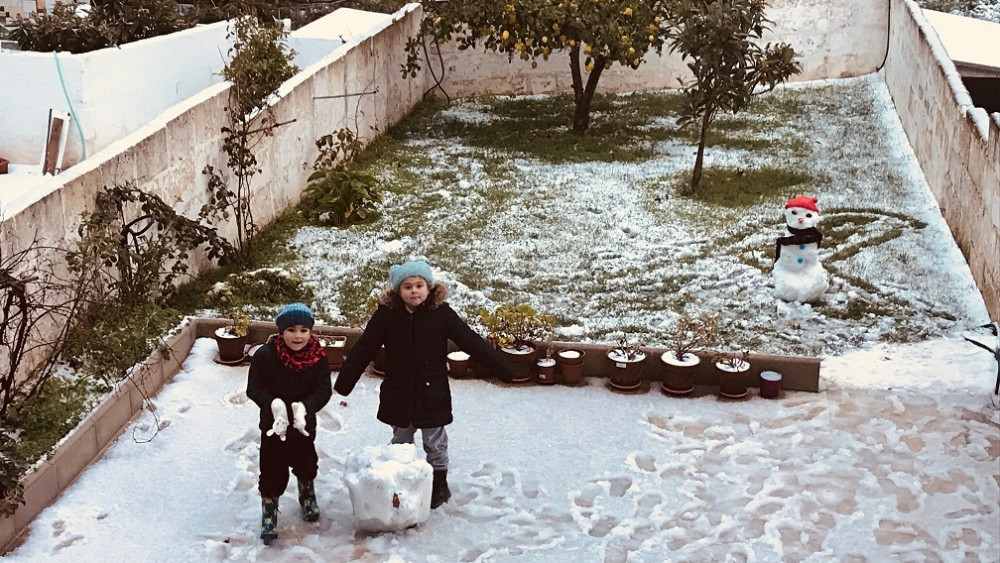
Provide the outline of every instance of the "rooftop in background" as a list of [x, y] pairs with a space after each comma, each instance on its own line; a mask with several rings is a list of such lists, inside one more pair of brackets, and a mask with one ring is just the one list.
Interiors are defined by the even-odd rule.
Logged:
[[978, 19], [929, 10], [924, 10], [924, 15], [936, 30], [941, 42], [963, 77], [1000, 77], [1000, 24]]

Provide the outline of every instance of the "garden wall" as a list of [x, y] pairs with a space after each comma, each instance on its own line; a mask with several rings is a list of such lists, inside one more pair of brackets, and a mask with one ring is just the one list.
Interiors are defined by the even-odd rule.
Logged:
[[[85, 152], [88, 157], [138, 130], [169, 108], [222, 81], [220, 76], [231, 42], [227, 37], [228, 22], [219, 22], [166, 35], [82, 54], [0, 51], [0, 76], [17, 77], [17, 88], [0, 89], [0, 152], [0, 156], [16, 164], [39, 164], [43, 150], [49, 108], [72, 114], [73, 120], [67, 139], [64, 168], [80, 161]], [[319, 37], [295, 31], [288, 38], [288, 45], [296, 54], [293, 63], [304, 69], [346, 42], [335, 35]], [[347, 16], [338, 19], [350, 20], [356, 10], [346, 10]], [[83, 150], [77, 124], [81, 127], [86, 150]]]
[[910, 0], [892, 0], [892, 18], [889, 54], [885, 68], [885, 79], [899, 118], [922, 169], [927, 182], [956, 241], [966, 258], [992, 319], [1000, 319], [1000, 112], [988, 117], [983, 109], [974, 107], [957, 70], [941, 44], [938, 37], [917, 6]]
[[[383, 16], [384, 24], [370, 29], [368, 35], [355, 37], [355, 42], [340, 45], [324, 58], [302, 70], [283, 85], [274, 109], [278, 122], [292, 122], [277, 129], [274, 137], [262, 140], [255, 149], [264, 170], [254, 179], [253, 212], [257, 225], [263, 225], [299, 200], [316, 155], [315, 139], [345, 127], [356, 128], [360, 139], [366, 143], [407, 114], [423, 95], [422, 82], [401, 80], [398, 70], [405, 57], [403, 46], [407, 38], [416, 32], [420, 15], [412, 6], [393, 16]], [[225, 125], [230, 83], [218, 83], [172, 107], [136, 131], [55, 177], [48, 177], [22, 208], [4, 209], [0, 224], [0, 255], [9, 256], [26, 247], [36, 235], [45, 245], [75, 240], [82, 213], [93, 210], [97, 193], [102, 187], [130, 181], [164, 199], [181, 214], [193, 219], [208, 197], [207, 180], [202, 171], [207, 164], [225, 170], [221, 128]], [[234, 221], [219, 224], [219, 233], [233, 241], [236, 237]], [[203, 256], [192, 255], [191, 272], [196, 274], [208, 265]], [[316, 96], [339, 95], [371, 91], [368, 95], [316, 100]]]
[[[797, 81], [857, 76], [877, 71], [885, 57], [888, 14], [886, 3], [869, 0], [771, 0], [766, 16], [774, 22], [772, 31], [765, 36], [765, 41], [790, 43], [798, 55], [803, 71], [792, 79]], [[516, 58], [510, 63], [506, 54], [484, 53], [482, 47], [460, 51], [452, 44], [442, 46], [444, 77], [442, 85], [451, 97], [490, 95], [571, 93], [571, 78], [567, 53], [555, 53], [548, 61], [538, 60], [538, 69], [531, 69], [531, 63]], [[678, 78], [688, 78], [690, 74], [679, 55], [671, 55], [665, 50], [661, 57], [652, 52], [637, 70], [615, 65], [601, 75], [598, 92], [625, 92], [678, 88]], [[431, 68], [441, 77], [440, 65], [433, 50]]]

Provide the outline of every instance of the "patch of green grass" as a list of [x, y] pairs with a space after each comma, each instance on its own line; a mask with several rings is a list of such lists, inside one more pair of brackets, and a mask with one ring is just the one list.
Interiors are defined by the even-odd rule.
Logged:
[[[788, 188], [814, 182], [813, 176], [807, 173], [769, 166], [763, 166], [759, 168], [748, 168], [708, 167], [703, 169], [701, 183], [694, 195], [695, 199], [711, 204], [729, 208], [744, 208], [768, 202], [777, 204], [788, 198], [794, 190]], [[675, 180], [676, 182], [690, 182], [690, 176], [685, 174], [684, 178]], [[681, 186], [675, 182], [675, 188]]]
[[111, 386], [105, 382], [87, 378], [69, 379], [54, 377], [46, 382], [40, 393], [19, 405], [8, 422], [8, 427], [19, 429], [18, 439], [13, 441], [10, 451], [4, 452], [23, 466], [29, 466], [50, 452], [54, 446], [88, 414], [93, 407], [96, 398], [111, 390]]
[[434, 138], [457, 138], [465, 145], [513, 154], [523, 154], [551, 163], [588, 162], [633, 162], [647, 159], [654, 155], [653, 145], [656, 141], [683, 136], [673, 127], [649, 127], [651, 118], [672, 116], [676, 110], [676, 95], [668, 93], [641, 93], [628, 96], [596, 95], [592, 104], [590, 126], [583, 136], [571, 130], [574, 105], [571, 96], [565, 95], [536, 98], [485, 98], [478, 100], [489, 119], [482, 122], [443, 117]]

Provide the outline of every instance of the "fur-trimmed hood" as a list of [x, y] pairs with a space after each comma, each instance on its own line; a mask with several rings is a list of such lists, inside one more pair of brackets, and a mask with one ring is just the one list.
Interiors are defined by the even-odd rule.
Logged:
[[[448, 292], [447, 287], [440, 282], [436, 281], [429, 291], [428, 297], [422, 306], [425, 306], [432, 310], [437, 309], [441, 304], [445, 302], [448, 296]], [[403, 302], [397, 291], [391, 288], [387, 288], [380, 295], [377, 303], [394, 309], [398, 306], [404, 306]]]

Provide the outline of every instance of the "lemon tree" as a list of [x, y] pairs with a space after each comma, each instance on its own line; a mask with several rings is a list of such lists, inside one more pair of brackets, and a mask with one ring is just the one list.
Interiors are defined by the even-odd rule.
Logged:
[[511, 61], [516, 57], [536, 67], [539, 59], [545, 60], [559, 53], [568, 55], [575, 106], [571, 130], [583, 134], [589, 127], [591, 103], [602, 73], [616, 64], [637, 69], [650, 51], [660, 54], [668, 37], [670, 17], [677, 0], [581, 0], [558, 2], [551, 0], [468, 0], [454, 1], [420, 0], [425, 13], [419, 34], [407, 42], [407, 60], [402, 70], [404, 76], [415, 77], [420, 68], [425, 42], [430, 39], [442, 42], [455, 41], [460, 49], [481, 47], [486, 51], [506, 53]]

